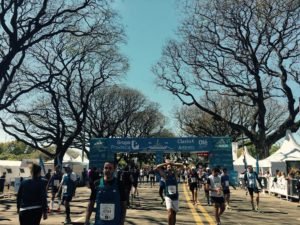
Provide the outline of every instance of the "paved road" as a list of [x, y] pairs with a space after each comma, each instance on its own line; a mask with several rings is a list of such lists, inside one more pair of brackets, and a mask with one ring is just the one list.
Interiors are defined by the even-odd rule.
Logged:
[[[232, 210], [225, 212], [222, 217], [222, 225], [261, 225], [300, 225], [300, 209], [295, 202], [291, 202], [277, 198], [278, 197], [267, 195], [261, 195], [261, 213], [251, 211], [249, 196], [246, 196], [244, 190], [232, 190]], [[158, 186], [151, 188], [145, 183], [140, 188], [140, 197], [134, 200], [133, 208], [128, 210], [126, 221], [126, 225], [167, 225], [165, 206], [161, 206], [158, 194]], [[200, 204], [196, 206], [192, 205], [190, 199], [190, 195], [186, 185], [180, 184], [180, 211], [177, 216], [177, 225], [210, 225], [215, 224], [213, 213], [214, 208], [211, 206], [207, 206], [204, 199], [204, 195], [202, 189], [200, 192]], [[78, 188], [76, 197], [72, 203], [71, 208], [72, 213], [71, 216], [74, 224], [82, 224], [84, 220], [84, 216], [89, 194], [88, 188]], [[10, 198], [4, 198], [0, 199], [0, 225], [14, 225], [18, 224], [14, 197]], [[40, 224], [49, 225], [63, 224], [64, 219], [64, 215], [62, 211], [61, 213], [51, 213], [47, 219]]]

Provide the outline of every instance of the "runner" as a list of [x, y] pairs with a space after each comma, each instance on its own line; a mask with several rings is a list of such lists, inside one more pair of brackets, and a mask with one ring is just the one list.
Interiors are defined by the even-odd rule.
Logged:
[[[165, 178], [162, 176], [160, 176], [159, 191], [159, 195], [161, 199], [161, 206], [165, 201], [165, 199], [163, 194], [165, 190]], [[163, 170], [165, 170], [165, 167], [160, 168]]]
[[198, 182], [198, 178], [199, 180], [198, 175], [196, 169], [197, 168], [192, 168], [191, 170], [188, 178], [189, 182], [189, 186], [190, 190], [192, 193], [192, 201], [195, 206], [198, 203], [197, 198]]
[[154, 172], [153, 167], [152, 165], [149, 172], [150, 184], [151, 189], [155, 184], [155, 170]]
[[132, 189], [133, 180], [133, 176], [131, 172], [129, 171], [129, 167], [127, 164], [123, 170], [120, 175], [120, 177], [119, 179], [122, 183], [124, 189], [126, 202], [128, 209], [130, 206], [130, 200], [129, 198], [131, 189]]
[[227, 172], [227, 169], [225, 168], [223, 168], [223, 172], [221, 176], [221, 181], [224, 197], [226, 205], [226, 209], [231, 209], [229, 202], [230, 202], [230, 188], [229, 183], [230, 185], [229, 179], [230, 181], [229, 176]]
[[207, 205], [211, 205], [211, 201], [209, 193], [209, 190], [206, 185], [207, 183], [208, 177], [212, 174], [210, 173], [210, 169], [211, 168], [207, 167], [205, 172], [203, 174], [201, 178], [200, 178], [204, 186], [204, 190], [207, 202]]
[[39, 225], [42, 217], [42, 215], [44, 220], [47, 219], [47, 197], [46, 184], [47, 186], [46, 180], [41, 179], [41, 168], [39, 165], [33, 164], [30, 170], [32, 177], [33, 178], [22, 181], [19, 188], [17, 196], [17, 212], [19, 216], [20, 225]]
[[221, 221], [220, 218], [223, 213], [225, 210], [224, 198], [222, 188], [221, 181], [221, 177], [219, 176], [219, 172], [220, 172], [218, 168], [214, 168], [212, 171], [212, 175], [210, 175], [207, 181], [206, 187], [210, 192], [211, 197], [215, 207], [215, 217], [217, 224], [217, 225], [221, 225]]
[[138, 196], [139, 196], [138, 186], [139, 174], [139, 170], [134, 166], [133, 165], [131, 172], [133, 180], [132, 181], [132, 199], [137, 197]]
[[101, 181], [97, 185], [97, 198], [96, 202], [97, 204], [96, 208], [95, 225], [124, 225], [126, 214], [126, 202], [124, 189], [121, 181], [114, 177], [115, 165], [111, 162], [106, 162], [104, 165], [104, 177], [99, 180]]
[[62, 168], [64, 168], [66, 173], [63, 176], [58, 192], [62, 191], [62, 203], [64, 204], [65, 208], [66, 215], [65, 224], [67, 224], [71, 223], [70, 212], [70, 202], [71, 202], [74, 195], [75, 195], [76, 183], [77, 178], [76, 175], [72, 170], [69, 164], [67, 164]]
[[[54, 173], [51, 177], [47, 185], [46, 191], [50, 186], [51, 190], [51, 198], [49, 212], [54, 209], [54, 204], [55, 196], [57, 196], [58, 191], [60, 183], [61, 183], [62, 178], [62, 174], [60, 166], [57, 165], [55, 168], [55, 172]], [[59, 197], [58, 200], [58, 205], [57, 210], [60, 211], [60, 209], [61, 201]]]
[[[183, 167], [183, 164], [179, 163], [175, 163], [167, 161], [166, 163], [161, 164], [157, 165], [156, 169], [158, 170], [161, 176], [165, 178], [165, 186], [166, 184], [165, 191], [165, 198], [166, 206], [168, 213], [168, 225], [175, 225], [176, 223], [176, 213], [177, 213], [179, 209], [178, 194], [177, 171], [176, 169], [179, 167]], [[162, 169], [165, 165], [167, 167], [166, 172]]]
[[89, 187], [91, 190], [89, 201], [86, 211], [85, 221], [85, 225], [89, 225], [90, 224], [89, 222], [92, 212], [94, 208], [94, 206], [96, 199], [96, 193], [97, 195], [95, 183], [100, 180], [100, 174], [96, 167], [94, 167], [89, 171], [88, 175], [89, 183]]
[[[253, 167], [250, 165], [249, 164], [248, 169], [244, 176], [245, 183], [248, 189], [249, 194], [251, 199], [252, 210], [255, 211], [253, 210], [259, 211], [259, 193], [262, 185], [260, 183], [257, 173], [253, 171]], [[254, 205], [254, 193], [256, 193], [256, 208]]]

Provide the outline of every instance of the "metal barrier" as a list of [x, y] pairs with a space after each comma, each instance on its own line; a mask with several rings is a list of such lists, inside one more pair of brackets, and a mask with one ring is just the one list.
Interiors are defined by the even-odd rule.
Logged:
[[299, 199], [299, 194], [297, 188], [297, 184], [298, 180], [296, 179], [289, 179], [288, 182], [288, 192], [290, 197]]

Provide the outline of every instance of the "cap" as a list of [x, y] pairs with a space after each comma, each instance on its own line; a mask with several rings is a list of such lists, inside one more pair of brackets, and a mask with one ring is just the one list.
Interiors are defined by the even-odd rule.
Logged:
[[71, 168], [70, 164], [66, 164], [62, 167], [65, 168]]

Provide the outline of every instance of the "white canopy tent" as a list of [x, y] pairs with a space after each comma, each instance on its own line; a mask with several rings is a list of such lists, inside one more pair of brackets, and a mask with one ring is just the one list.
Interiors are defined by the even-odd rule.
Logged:
[[[79, 175], [80, 175], [83, 169], [84, 168], [88, 169], [89, 161], [86, 155], [83, 156], [85, 156], [83, 160], [82, 159], [82, 151], [78, 149], [72, 148], [68, 149], [74, 153], [77, 153], [75, 154], [71, 154], [71, 153], [67, 151], [64, 156], [63, 159], [63, 165], [65, 164], [69, 164], [72, 166], [73, 172], [74, 172]], [[54, 168], [54, 160], [50, 160], [50, 161], [45, 162], [45, 166], [46, 170], [51, 169], [53, 172]]]
[[259, 166], [264, 170], [271, 170], [272, 174], [274, 175], [275, 170], [278, 169], [284, 171], [285, 171], [286, 166], [286, 162], [284, 161], [300, 161], [300, 146], [295, 140], [291, 132], [288, 130], [286, 134], [285, 138], [281, 146], [276, 152], [265, 159], [259, 161]]

